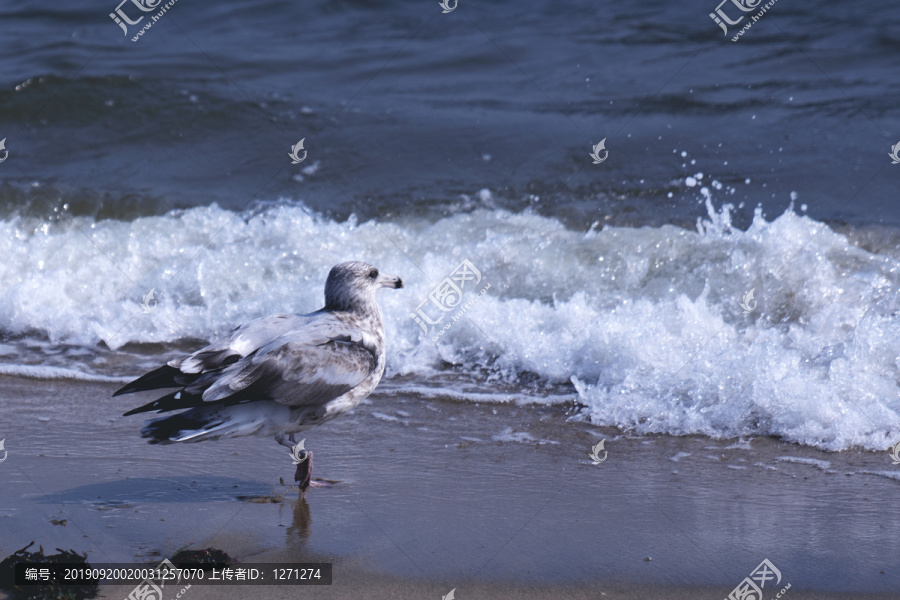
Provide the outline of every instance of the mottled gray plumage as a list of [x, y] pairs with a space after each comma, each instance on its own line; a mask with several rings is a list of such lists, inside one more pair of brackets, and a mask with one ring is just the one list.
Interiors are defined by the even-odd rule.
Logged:
[[147, 390], [176, 387], [180, 389], [125, 414], [189, 409], [173, 416], [148, 421], [141, 434], [152, 443], [193, 442], [256, 434], [275, 436], [277, 441], [289, 447], [295, 433], [309, 426], [322, 423], [351, 409], [375, 389], [385, 370], [385, 345], [382, 314], [374, 296], [380, 287], [402, 288], [401, 278], [381, 274], [374, 266], [360, 262], [346, 262], [332, 268], [325, 284], [325, 308], [307, 315], [282, 314], [260, 318], [234, 329], [229, 335], [184, 358], [173, 360], [118, 390], [115, 395]]

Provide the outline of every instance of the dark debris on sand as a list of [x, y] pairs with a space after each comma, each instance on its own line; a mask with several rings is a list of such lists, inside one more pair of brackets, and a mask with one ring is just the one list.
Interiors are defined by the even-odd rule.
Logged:
[[15, 586], [15, 565], [21, 562], [46, 564], [63, 563], [75, 563], [86, 568], [90, 568], [86, 554], [78, 554], [73, 550], [67, 551], [57, 548], [59, 554], [45, 555], [42, 546], [37, 553], [26, 551], [35, 543], [33, 541], [26, 546], [4, 559], [0, 564], [0, 589], [11, 592], [15, 598], [23, 600], [80, 600], [92, 598], [96, 596], [98, 589], [97, 583], [82, 585], [67, 585], [63, 586], [52, 583], [41, 585]]
[[224, 551], [212, 548], [208, 548], [204, 550], [182, 550], [175, 553], [170, 560], [174, 565], [181, 568], [188, 567], [205, 567], [208, 569], [225, 567], [235, 563], [236, 561], [227, 555]]

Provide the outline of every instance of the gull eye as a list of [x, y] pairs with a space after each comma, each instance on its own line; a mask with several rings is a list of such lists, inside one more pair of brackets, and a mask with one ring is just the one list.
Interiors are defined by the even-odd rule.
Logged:
[[368, 274], [371, 279], [376, 279], [378, 276], [378, 271], [377, 269], [373, 269]]

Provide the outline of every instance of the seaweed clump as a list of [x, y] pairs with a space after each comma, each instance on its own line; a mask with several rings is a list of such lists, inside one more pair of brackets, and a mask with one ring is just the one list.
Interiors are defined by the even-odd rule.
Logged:
[[15, 581], [15, 564], [20, 563], [59, 564], [63, 563], [71, 565], [76, 564], [81, 567], [90, 568], [86, 554], [79, 554], [72, 550], [67, 551], [57, 548], [59, 554], [45, 555], [41, 546], [38, 552], [27, 552], [35, 542], [31, 541], [28, 545], [12, 554], [0, 562], [0, 590], [10, 591], [17, 600], [82, 600], [94, 598], [98, 591], [98, 583], [94, 583], [82, 585], [60, 585], [53, 582], [49, 582], [39, 585], [16, 586]]

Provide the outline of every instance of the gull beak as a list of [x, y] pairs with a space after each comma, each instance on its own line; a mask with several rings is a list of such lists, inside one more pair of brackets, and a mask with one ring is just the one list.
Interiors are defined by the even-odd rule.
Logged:
[[396, 276], [380, 275], [379, 282], [381, 287], [385, 287], [397, 289], [403, 288], [403, 284], [401, 278]]

